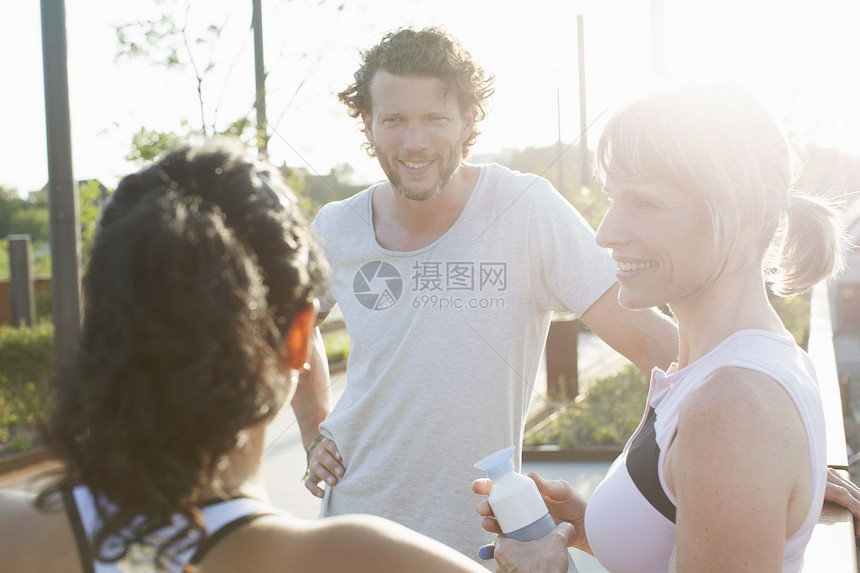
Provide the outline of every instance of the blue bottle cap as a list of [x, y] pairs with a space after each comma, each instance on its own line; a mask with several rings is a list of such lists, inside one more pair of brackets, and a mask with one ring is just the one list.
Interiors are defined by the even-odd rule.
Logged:
[[513, 455], [515, 451], [515, 446], [509, 446], [485, 457], [473, 465], [477, 469], [484, 470], [490, 479], [496, 479], [501, 476], [514, 471]]

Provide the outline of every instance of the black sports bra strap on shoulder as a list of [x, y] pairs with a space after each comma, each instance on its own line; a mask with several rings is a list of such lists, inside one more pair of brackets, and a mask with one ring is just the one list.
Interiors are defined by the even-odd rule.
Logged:
[[79, 556], [84, 573], [94, 573], [94, 556], [90, 542], [86, 534], [74, 496], [71, 488], [65, 488], [60, 490], [66, 513], [74, 535]]
[[273, 512], [262, 512], [249, 514], [238, 518], [226, 524], [210, 535], [208, 535], [197, 545], [197, 549], [189, 562], [192, 565], [199, 565], [211, 549], [226, 536], [233, 531], [244, 525], [261, 517], [273, 515], [278, 515]]
[[676, 522], [676, 508], [664, 491], [659, 478], [659, 463], [660, 449], [656, 439], [656, 412], [653, 407], [649, 407], [648, 414], [644, 425], [632, 443], [626, 459], [626, 464], [629, 475], [639, 491], [651, 505], [672, 523]]

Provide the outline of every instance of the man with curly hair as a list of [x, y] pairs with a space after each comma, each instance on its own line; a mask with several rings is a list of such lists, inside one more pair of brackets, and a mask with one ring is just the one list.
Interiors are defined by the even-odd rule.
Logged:
[[346, 391], [330, 412], [327, 374], [319, 336], [313, 368], [305, 374], [293, 402], [308, 455], [307, 489], [323, 499], [321, 514], [369, 513], [388, 517], [477, 558], [477, 548], [493, 539], [480, 528], [470, 483], [480, 475], [472, 463], [500, 448], [515, 444], [519, 458], [525, 420], [553, 310], [576, 313], [595, 333], [646, 372], [656, 365], [666, 367], [677, 356], [677, 333], [673, 323], [653, 310], [631, 312], [618, 305], [615, 262], [595, 243], [593, 230], [547, 180], [495, 165], [464, 162], [476, 137], [493, 81], [454, 37], [437, 28], [393, 31], [365, 53], [352, 85], [339, 95], [353, 117], [361, 119], [369, 153], [377, 158], [388, 179], [344, 201], [325, 205], [313, 225], [332, 266], [331, 298], [321, 304], [323, 313], [340, 305], [351, 342]]

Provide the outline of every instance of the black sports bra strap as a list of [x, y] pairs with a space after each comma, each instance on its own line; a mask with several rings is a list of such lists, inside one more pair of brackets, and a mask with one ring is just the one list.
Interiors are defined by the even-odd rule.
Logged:
[[79, 556], [83, 569], [84, 573], [94, 573], [94, 557], [91, 545], [84, 528], [73, 493], [70, 488], [63, 488], [61, 493], [66, 512], [74, 535]]
[[228, 534], [242, 526], [258, 518], [271, 515], [276, 515], [275, 513], [267, 512], [250, 514], [240, 517], [226, 524], [210, 535], [206, 536], [197, 546], [197, 549], [188, 564], [198, 565], [212, 548]]
[[631, 479], [647, 501], [665, 517], [674, 524], [676, 519], [676, 508], [664, 491], [659, 479], [659, 461], [660, 449], [656, 441], [656, 432], [655, 428], [656, 414], [654, 408], [649, 406], [649, 411], [644, 425], [631, 445], [626, 458], [626, 465]]

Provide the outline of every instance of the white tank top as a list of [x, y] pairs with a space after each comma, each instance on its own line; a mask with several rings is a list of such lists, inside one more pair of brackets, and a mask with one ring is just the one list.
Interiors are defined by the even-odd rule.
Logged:
[[825, 425], [823, 409], [813, 366], [807, 354], [789, 337], [756, 330], [745, 330], [734, 333], [703, 357], [679, 370], [675, 364], [665, 373], [655, 368], [652, 374], [647, 411], [641, 423], [592, 496], [587, 507], [585, 519], [586, 534], [592, 551], [606, 569], [614, 573], [667, 573], [675, 543], [675, 498], [666, 487], [663, 474], [665, 453], [676, 430], [681, 403], [687, 394], [718, 368], [729, 366], [740, 367], [763, 373], [778, 382], [793, 400], [806, 431], [812, 480], [813, 495], [806, 519], [798, 531], [786, 541], [783, 571], [787, 573], [801, 571], [804, 550], [820, 514], [826, 483]]
[[[184, 518], [176, 516], [172, 526], [159, 530], [148, 537], [149, 543], [132, 545], [121, 560], [114, 562], [104, 562], [96, 559], [92, 541], [101, 522], [92, 492], [82, 485], [62, 492], [66, 511], [73, 529], [84, 573], [120, 573], [149, 572], [159, 570], [154, 563], [158, 544], [162, 541], [169, 539], [175, 534]], [[229, 532], [259, 517], [266, 515], [286, 515], [282, 511], [261, 500], [240, 497], [207, 505], [201, 509], [206, 527], [207, 535], [200, 543], [178, 554], [165, 571], [172, 573], [181, 573], [186, 564], [200, 562], [208, 551]]]

